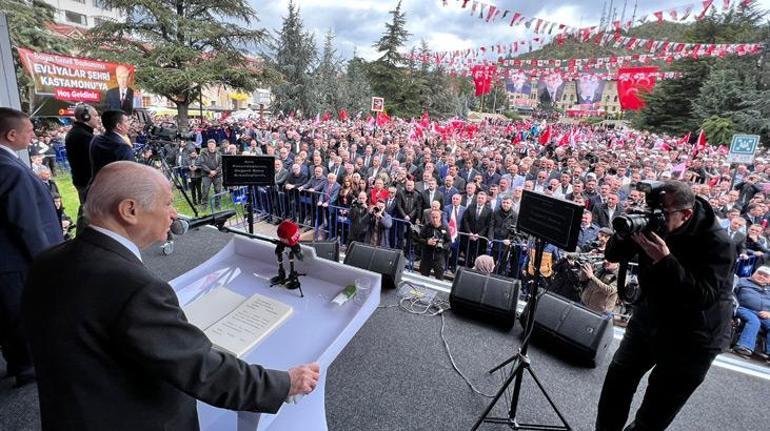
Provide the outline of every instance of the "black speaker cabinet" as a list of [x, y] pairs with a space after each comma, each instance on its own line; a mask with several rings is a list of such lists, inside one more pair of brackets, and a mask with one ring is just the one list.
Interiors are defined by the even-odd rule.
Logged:
[[518, 280], [468, 269], [460, 268], [456, 273], [450, 296], [450, 303], [452, 311], [476, 319], [487, 321], [506, 329], [510, 329], [514, 325], [516, 316], [516, 308], [518, 300], [520, 284]]
[[613, 322], [610, 316], [599, 314], [580, 304], [546, 291], [540, 298], [534, 320], [533, 341], [564, 355], [566, 359], [570, 359], [593, 368], [602, 361], [608, 350], [613, 338]]
[[376, 247], [357, 242], [353, 242], [347, 247], [344, 263], [348, 265], [378, 273], [382, 275], [382, 287], [393, 289], [399, 285], [405, 265], [405, 259], [401, 250], [388, 248]]
[[303, 244], [314, 248], [317, 257], [338, 262], [339, 262], [339, 243], [336, 241], [308, 241], [306, 242], [300, 242]]

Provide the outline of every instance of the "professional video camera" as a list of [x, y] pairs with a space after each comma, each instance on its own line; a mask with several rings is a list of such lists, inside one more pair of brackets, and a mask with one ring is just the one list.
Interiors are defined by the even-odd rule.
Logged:
[[575, 253], [565, 253], [565, 258], [570, 264], [573, 269], [579, 270], [582, 265], [587, 264], [594, 266], [601, 266], [604, 260], [604, 256], [601, 254], [582, 252]]
[[615, 217], [612, 221], [612, 225], [615, 232], [620, 238], [628, 238], [632, 233], [643, 232], [654, 232], [662, 235], [665, 231], [665, 218], [663, 208], [663, 198], [665, 194], [663, 190], [663, 183], [658, 181], [642, 181], [637, 184], [636, 189], [644, 193], [646, 205], [628, 208], [625, 214]]
[[175, 123], [169, 122], [164, 122], [159, 125], [149, 124], [146, 126], [145, 130], [151, 140], [164, 141], [174, 141], [178, 139], [189, 141], [194, 141], [196, 137], [195, 132], [191, 131], [186, 133], [181, 133]]

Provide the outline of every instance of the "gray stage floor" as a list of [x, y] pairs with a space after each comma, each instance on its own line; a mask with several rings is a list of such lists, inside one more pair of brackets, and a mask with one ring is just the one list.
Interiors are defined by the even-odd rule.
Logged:
[[[396, 308], [378, 309], [328, 370], [326, 401], [329, 430], [468, 430], [488, 402], [487, 398], [473, 392], [454, 371], [439, 336], [442, 318], [413, 315]], [[682, 411], [669, 430], [749, 430], [765, 428], [770, 418], [768, 411], [769, 381], [713, 366], [706, 380]], [[510, 356], [518, 344], [519, 325], [507, 333], [453, 315], [448, 311], [445, 315], [445, 334], [457, 364], [482, 392], [493, 393], [500, 385], [503, 374], [488, 375], [485, 371]], [[610, 357], [593, 370], [573, 365], [535, 347], [530, 349], [533, 367], [575, 430], [592, 430], [599, 392]], [[147, 265], [165, 279], [170, 279], [199, 264], [222, 247], [230, 236], [206, 228], [189, 233], [177, 241], [175, 255], [164, 257], [154, 248], [144, 254]], [[0, 430], [38, 430], [37, 395], [34, 386], [13, 390], [9, 379], [0, 381]], [[556, 423], [556, 419], [530, 379], [526, 378], [523, 387], [519, 421]], [[393, 292], [385, 292], [381, 305], [394, 305], [397, 299]], [[504, 416], [508, 407], [504, 400], [493, 412]], [[508, 429], [503, 426], [484, 425], [482, 429]], [[641, 400], [641, 392], [635, 400], [634, 409]]]

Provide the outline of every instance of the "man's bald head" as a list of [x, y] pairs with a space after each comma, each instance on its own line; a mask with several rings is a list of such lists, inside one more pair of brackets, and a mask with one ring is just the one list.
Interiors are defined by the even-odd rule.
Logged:
[[154, 203], [158, 193], [163, 190], [163, 184], [169, 181], [158, 171], [148, 166], [133, 162], [125, 161], [118, 161], [107, 165], [99, 171], [89, 189], [84, 209], [86, 216], [93, 221], [116, 216], [118, 205], [125, 200], [133, 200], [144, 209], [150, 208]]

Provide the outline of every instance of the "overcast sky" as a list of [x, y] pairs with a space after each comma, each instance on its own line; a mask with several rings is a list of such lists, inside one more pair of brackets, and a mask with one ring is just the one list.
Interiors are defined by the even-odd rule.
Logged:
[[[449, 6], [443, 7], [441, 0], [403, 0], [402, 7], [406, 14], [407, 28], [411, 35], [408, 46], [418, 45], [421, 39], [425, 39], [433, 51], [473, 48], [484, 45], [508, 44], [517, 40], [526, 40], [539, 36], [526, 29], [523, 25], [512, 27], [500, 20], [490, 24], [470, 15], [470, 1], [467, 9], [461, 9], [456, 0], [448, 0]], [[395, 7], [397, 0], [296, 0], [306, 28], [316, 34], [316, 43], [320, 47], [325, 33], [331, 28], [336, 35], [336, 44], [339, 56], [350, 59], [355, 48], [360, 55], [369, 61], [378, 57], [372, 45], [379, 39], [391, 17], [387, 12]], [[493, 4], [500, 8], [522, 13], [528, 16], [579, 27], [597, 25], [601, 16], [603, 0], [541, 0], [537, 1], [507, 0], [484, 0], [488, 4]], [[258, 26], [270, 29], [279, 29], [286, 13], [289, 0], [249, 0], [256, 10], [261, 21]], [[688, 4], [692, 0], [638, 0], [637, 16]], [[634, 0], [628, 0], [625, 21], [630, 19], [634, 5]], [[619, 16], [622, 11], [624, 0], [613, 0]], [[757, 4], [766, 9], [770, 9], [770, 0], [756, 0]], [[715, 0], [714, 4], [721, 8], [722, 0]]]

